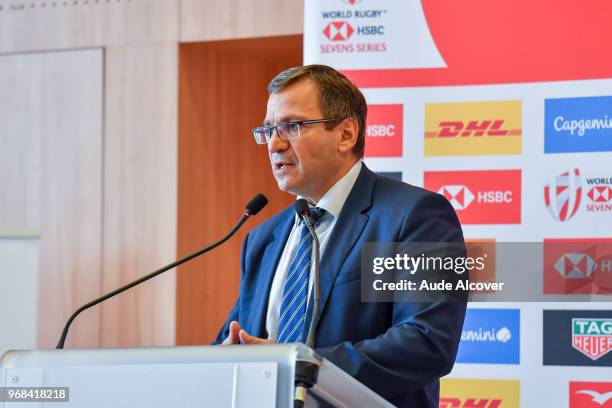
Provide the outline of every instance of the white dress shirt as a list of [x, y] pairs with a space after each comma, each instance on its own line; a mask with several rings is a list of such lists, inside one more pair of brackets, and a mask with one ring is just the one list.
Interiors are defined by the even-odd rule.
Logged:
[[[319, 219], [315, 229], [320, 242], [320, 255], [323, 254], [332, 231], [347, 198], [354, 185], [362, 167], [362, 163], [359, 159], [355, 165], [322, 196], [316, 206], [326, 210], [325, 215]], [[287, 272], [298, 246], [302, 226], [296, 214], [295, 220], [277, 267], [272, 284], [269, 296], [266, 323], [266, 329], [269, 339], [276, 341], [284, 286]], [[312, 263], [309, 281], [309, 299], [312, 288], [314, 272], [314, 263]]]

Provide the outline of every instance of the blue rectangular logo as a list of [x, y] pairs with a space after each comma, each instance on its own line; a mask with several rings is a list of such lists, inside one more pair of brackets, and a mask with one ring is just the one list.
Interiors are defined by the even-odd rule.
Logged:
[[598, 97], [592, 97], [549, 99], [545, 100], [545, 153], [593, 152], [612, 151], [612, 96], [602, 96]]
[[466, 315], [456, 362], [461, 363], [504, 364], [520, 364], [520, 309], [468, 309]]

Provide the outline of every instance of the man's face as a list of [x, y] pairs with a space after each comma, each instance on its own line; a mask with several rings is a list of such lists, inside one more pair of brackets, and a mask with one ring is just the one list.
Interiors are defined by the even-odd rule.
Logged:
[[[301, 195], [315, 202], [337, 181], [337, 176], [342, 166], [343, 157], [340, 153], [338, 146], [341, 136], [338, 126], [331, 130], [326, 130], [323, 123], [304, 125], [300, 127], [300, 136], [288, 141], [280, 139], [275, 132], [268, 145], [268, 149], [272, 170], [280, 189], [295, 195]], [[311, 79], [303, 79], [284, 88], [279, 92], [270, 96], [268, 101], [265, 125], [270, 125], [299, 120], [311, 120], [324, 118], [319, 105], [319, 88]]]

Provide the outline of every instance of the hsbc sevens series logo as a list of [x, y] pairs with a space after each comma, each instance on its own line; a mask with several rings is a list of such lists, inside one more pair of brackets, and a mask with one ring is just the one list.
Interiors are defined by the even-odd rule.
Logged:
[[522, 146], [522, 106], [521, 101], [496, 101], [494, 102], [434, 103], [425, 105], [425, 156], [462, 156], [485, 155], [505, 155], [520, 154]]
[[424, 184], [425, 188], [438, 193], [447, 198], [456, 211], [462, 224], [517, 224], [521, 222], [521, 170], [485, 170], [481, 171], [458, 171], [424, 172]]
[[346, 4], [352, 7], [336, 9], [320, 11], [322, 27], [321, 33], [325, 39], [319, 46], [319, 54], [379, 53], [387, 52], [386, 20], [384, 16], [389, 12], [385, 9], [376, 9], [353, 7], [360, 1], [353, 1], [345, 0]]
[[570, 171], [567, 171], [559, 175], [544, 186], [544, 194], [545, 204], [549, 213], [555, 220], [565, 222], [572, 218], [576, 213], [580, 205], [582, 194], [582, 186], [580, 170], [576, 168]]

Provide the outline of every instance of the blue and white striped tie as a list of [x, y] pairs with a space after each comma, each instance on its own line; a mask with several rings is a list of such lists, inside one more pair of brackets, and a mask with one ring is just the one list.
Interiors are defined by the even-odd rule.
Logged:
[[[306, 306], [308, 295], [313, 239], [302, 219], [300, 222], [301, 227], [299, 244], [293, 260], [290, 265], [285, 282], [283, 292], [283, 296], [281, 304], [277, 341], [279, 343], [293, 343], [305, 340], [302, 339], [306, 316]], [[324, 214], [326, 210], [315, 207], [310, 209], [312, 219], [315, 225]]]

